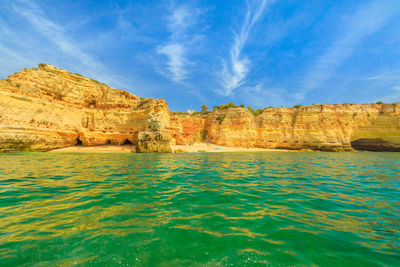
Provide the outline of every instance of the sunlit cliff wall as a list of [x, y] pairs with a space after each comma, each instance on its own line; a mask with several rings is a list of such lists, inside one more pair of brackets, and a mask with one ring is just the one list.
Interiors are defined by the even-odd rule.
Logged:
[[[236, 147], [251, 147], [297, 149], [305, 149], [329, 151], [367, 150], [378, 151], [400, 151], [400, 102], [390, 104], [368, 104], [358, 105], [354, 104], [332, 105], [314, 105], [297, 108], [272, 108], [264, 110], [262, 114], [255, 116], [243, 108], [232, 108], [215, 111], [204, 117], [204, 128], [207, 132], [207, 141], [220, 145]], [[185, 136], [193, 134], [194, 127], [186, 127], [200, 119], [194, 118], [192, 123], [189, 119], [179, 120], [182, 130], [182, 134], [173, 137], [185, 141]]]
[[205, 120], [204, 116], [198, 115], [177, 115], [171, 114], [171, 119], [170, 124], [171, 128], [170, 132], [172, 137], [176, 144], [183, 145], [192, 142], [199, 142], [204, 141], [202, 138], [201, 132], [204, 128]]
[[38, 69], [25, 69], [0, 81], [0, 152], [25, 151], [42, 151], [79, 144], [86, 145], [119, 144], [129, 143], [136, 144], [137, 152], [171, 152], [170, 144], [169, 127], [169, 112], [166, 102], [161, 99], [142, 99], [123, 90], [115, 89], [91, 79], [48, 65], [40, 64]]
[[206, 115], [171, 114], [165, 101], [161, 99], [143, 99], [122, 90], [115, 89], [91, 79], [48, 65], [40, 64], [39, 68], [25, 69], [0, 81], [0, 152], [27, 151], [44, 151], [74, 145], [135, 144], [137, 152], [171, 152], [171, 144], [186, 144], [190, 142], [209, 142], [226, 146], [321, 150], [328, 151], [366, 150], [387, 151], [400, 151], [400, 103], [386, 104], [372, 104], [314, 105], [297, 108], [268, 108], [256, 117], [245, 108], [230, 108], [215, 111]]

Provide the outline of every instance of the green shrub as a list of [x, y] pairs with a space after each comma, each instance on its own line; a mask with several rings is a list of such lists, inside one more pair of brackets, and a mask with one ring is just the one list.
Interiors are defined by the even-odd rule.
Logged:
[[137, 109], [138, 109], [147, 104], [153, 101], [152, 100], [151, 98], [146, 98], [142, 100], [141, 98], [141, 101], [136, 108]]
[[90, 78], [89, 77], [90, 80], [99, 84], [102, 84], [100, 82], [94, 79]]
[[48, 64], [42, 63], [40, 63], [38, 64], [39, 68], [44, 67]]
[[214, 106], [213, 111], [217, 110], [221, 110], [231, 108], [233, 108], [240, 107], [238, 106], [232, 102], [228, 102], [227, 104], [216, 106]]
[[226, 115], [224, 114], [220, 115], [216, 118], [217, 122], [218, 120], [220, 124], [224, 121]]
[[255, 116], [257, 116], [261, 114], [265, 109], [260, 109], [260, 108], [256, 110], [255, 111], [252, 107], [248, 106], [247, 108], [249, 111], [251, 113]]
[[201, 106], [202, 112], [204, 112], [208, 111], [208, 106], [204, 104], [202, 105]]
[[202, 141], [205, 141], [207, 137], [208, 131], [204, 129], [200, 130], [200, 136]]
[[293, 108], [297, 109], [303, 106], [301, 105], [294, 105]]
[[189, 113], [185, 112], [177, 112], [171, 111], [170, 113], [174, 115], [186, 115]]
[[377, 102], [375, 103], [377, 104], [383, 104], [383, 102], [379, 101]]

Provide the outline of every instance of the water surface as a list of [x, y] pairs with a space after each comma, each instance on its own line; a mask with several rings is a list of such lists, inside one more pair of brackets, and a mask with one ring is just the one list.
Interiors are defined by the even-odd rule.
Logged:
[[68, 266], [76, 264], [86, 266], [100, 265], [143, 266], [314, 266], [400, 266], [400, 153], [377, 153], [270, 152], [266, 153], [136, 154], [17, 153], [0, 155], [0, 266]]

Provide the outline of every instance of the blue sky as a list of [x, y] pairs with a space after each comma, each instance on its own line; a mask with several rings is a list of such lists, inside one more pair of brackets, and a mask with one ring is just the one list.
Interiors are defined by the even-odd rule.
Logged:
[[270, 106], [292, 106], [296, 104], [329, 103], [369, 103], [378, 101], [391, 102], [400, 102], [400, 0], [309, 0], [185, 1], [110, 1], [2, 0], [0, 4], [0, 78], [4, 78], [23, 68], [31, 68], [42, 62], [54, 65], [96, 79], [113, 87], [123, 89], [142, 97], [164, 98], [172, 111], [183, 111], [191, 106], [198, 110], [203, 103], [210, 107], [230, 101], [259, 108]]

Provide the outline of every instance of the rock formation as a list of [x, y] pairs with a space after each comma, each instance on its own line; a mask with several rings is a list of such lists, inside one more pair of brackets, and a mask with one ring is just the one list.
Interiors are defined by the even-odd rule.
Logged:
[[120, 145], [126, 143], [137, 144], [140, 138], [140, 152], [170, 152], [169, 117], [169, 112], [166, 102], [161, 99], [143, 99], [122, 90], [111, 88], [94, 80], [48, 65], [40, 64], [38, 69], [25, 69], [0, 81], [0, 151], [4, 152], [23, 151], [44, 151], [79, 144], [90, 146], [94, 145], [111, 144]]
[[[207, 141], [219, 145], [237, 147], [281, 148], [288, 149], [306, 149], [328, 151], [344, 151], [359, 150], [382, 151], [400, 151], [400, 103], [390, 104], [367, 104], [359, 105], [353, 104], [331, 105], [314, 105], [297, 108], [269, 108], [256, 117], [246, 109], [238, 107], [215, 111], [202, 118], [195, 117], [190, 124], [187, 118], [179, 116], [173, 120], [180, 122], [182, 134], [175, 132], [171, 134], [176, 140], [188, 141], [187, 137], [199, 132], [199, 127], [187, 127], [200, 120], [204, 126], [202, 130], [207, 132]], [[174, 127], [179, 128], [179, 125]]]
[[218, 110], [205, 115], [187, 115], [171, 114], [165, 101], [161, 99], [141, 98], [119, 89], [115, 89], [91, 79], [45, 64], [39, 64], [39, 68], [25, 69], [0, 81], [0, 152], [29, 151], [43, 151], [75, 145], [134, 144], [137, 152], [171, 152], [171, 144], [185, 144], [191, 142], [209, 142], [224, 146], [321, 150], [328, 151], [368, 150], [377, 151], [400, 151], [400, 103], [386, 104], [372, 104], [314, 105], [297, 108], [267, 108], [258, 117], [241, 107]]
[[183, 115], [171, 114], [170, 124], [171, 128], [170, 129], [170, 133], [173, 138], [172, 140], [175, 140], [175, 144], [182, 145], [192, 142], [200, 142], [204, 141], [202, 137], [202, 132], [204, 128], [205, 120], [204, 116], [198, 115]]

